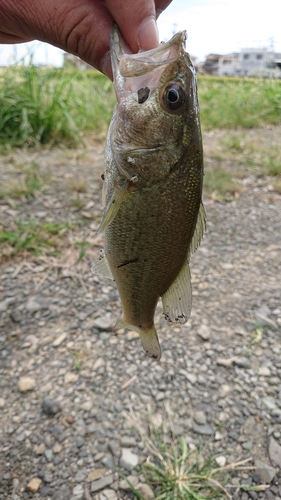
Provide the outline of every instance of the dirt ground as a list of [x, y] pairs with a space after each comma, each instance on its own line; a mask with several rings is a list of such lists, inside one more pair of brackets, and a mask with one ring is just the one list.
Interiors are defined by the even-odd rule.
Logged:
[[[215, 193], [203, 194], [208, 221], [208, 228], [202, 243], [191, 261], [193, 304], [191, 319], [184, 327], [166, 325], [159, 305], [155, 320], [164, 354], [158, 366], [145, 358], [138, 339], [129, 332], [116, 336], [111, 328], [120, 315], [120, 302], [114, 284], [94, 275], [91, 268], [103, 245], [103, 237], [95, 235], [101, 215], [101, 175], [103, 167], [103, 145], [87, 142], [87, 146], [72, 150], [66, 148], [10, 151], [0, 156], [0, 185], [11, 190], [24, 182], [31, 165], [42, 187], [28, 196], [0, 198], [0, 231], [18, 232], [18, 219], [63, 226], [59, 234], [47, 236], [55, 242], [45, 250], [37, 240], [34, 244], [42, 254], [23, 250], [15, 254], [11, 241], [0, 244], [0, 450], [0, 491], [4, 499], [39, 498], [134, 498], [121, 488], [118, 467], [124, 449], [130, 448], [140, 461], [145, 460], [145, 452], [124, 417], [132, 406], [140, 421], [145, 422], [148, 405], [161, 420], [168, 407], [173, 417], [177, 432], [196, 445], [211, 434], [211, 453], [225, 457], [227, 463], [247, 459], [251, 470], [233, 474], [231, 498], [281, 498], [281, 193], [274, 189], [273, 178], [243, 163], [246, 153], [234, 156], [223, 147], [224, 157], [218, 159], [215, 153], [222, 150], [221, 142], [231, 135], [232, 131], [214, 131], [204, 134], [206, 170], [210, 169], [216, 162], [225, 165], [235, 180], [237, 188], [227, 202], [218, 198]], [[248, 132], [255, 142], [280, 143], [281, 129], [277, 127]], [[89, 471], [105, 469], [104, 477], [110, 477], [104, 492], [96, 493], [87, 479]], [[51, 415], [45, 412], [41, 402], [47, 396], [58, 402], [61, 410]], [[247, 492], [240, 489], [243, 482], [252, 487], [267, 482], [268, 490]], [[35, 381], [31, 390], [22, 391], [18, 383], [24, 375]], [[41, 488], [33, 494], [26, 485], [34, 477], [39, 478]], [[56, 442], [55, 426], [62, 426], [66, 439]], [[257, 461], [261, 460], [263, 472], [269, 466], [269, 476], [259, 471]], [[277, 445], [277, 456], [268, 450]], [[38, 448], [43, 442], [45, 451], [38, 453]], [[76, 439], [80, 437], [84, 440], [80, 448]], [[87, 252], [80, 261], [82, 248]], [[136, 440], [128, 445], [128, 436]], [[121, 462], [125, 471], [131, 470]]]

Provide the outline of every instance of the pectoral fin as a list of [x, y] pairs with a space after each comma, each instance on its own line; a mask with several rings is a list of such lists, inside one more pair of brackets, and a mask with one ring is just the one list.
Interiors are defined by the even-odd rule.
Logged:
[[146, 354], [153, 359], [159, 361], [161, 357], [161, 350], [157, 334], [157, 333], [153, 324], [150, 328], [145, 329], [139, 328], [133, 325], [130, 325], [123, 321], [121, 318], [116, 324], [116, 328], [123, 328], [131, 330], [138, 332], [141, 340], [142, 346]]
[[102, 221], [97, 231], [97, 235], [104, 231], [107, 226], [113, 221], [117, 214], [123, 201], [126, 194], [126, 190], [121, 190], [117, 188], [115, 188], [112, 196], [107, 206], [106, 205], [104, 216]]
[[99, 259], [92, 265], [92, 271], [97, 274], [104, 277], [114, 280], [114, 278], [111, 272], [106, 256], [104, 255], [103, 251], [101, 251]]
[[191, 311], [192, 299], [192, 294], [190, 270], [188, 261], [183, 267], [174, 281], [168, 289], [162, 296], [163, 312], [167, 321], [172, 322], [185, 323], [188, 319], [190, 315]]

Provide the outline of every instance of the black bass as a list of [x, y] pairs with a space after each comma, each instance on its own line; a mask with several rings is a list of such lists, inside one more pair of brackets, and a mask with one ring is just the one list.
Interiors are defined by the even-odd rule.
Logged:
[[200, 243], [205, 227], [205, 215], [202, 203], [203, 159], [195, 70], [185, 49], [186, 32], [178, 33], [169, 41], [154, 49], [136, 54], [127, 53], [116, 25], [111, 32], [111, 48], [113, 72], [117, 103], [109, 130], [105, 155], [104, 181], [105, 209], [99, 232], [105, 231], [105, 249], [95, 267], [96, 272], [115, 280], [121, 298], [123, 313], [118, 325], [138, 332], [145, 352], [154, 359], [160, 360], [161, 351], [154, 325], [154, 316], [158, 298], [162, 298], [164, 316], [170, 322], [185, 323], [190, 315], [191, 307], [191, 288], [189, 264], [190, 255]]

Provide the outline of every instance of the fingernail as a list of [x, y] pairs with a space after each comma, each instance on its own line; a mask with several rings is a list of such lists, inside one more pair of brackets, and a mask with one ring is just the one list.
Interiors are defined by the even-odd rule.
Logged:
[[138, 30], [137, 37], [139, 48], [143, 50], [148, 50], [154, 48], [159, 45], [159, 36], [155, 18], [151, 16], [143, 20]]
[[107, 52], [101, 61], [100, 66], [102, 73], [103, 73], [109, 78], [113, 81], [113, 77], [111, 61], [111, 57], [110, 52]]

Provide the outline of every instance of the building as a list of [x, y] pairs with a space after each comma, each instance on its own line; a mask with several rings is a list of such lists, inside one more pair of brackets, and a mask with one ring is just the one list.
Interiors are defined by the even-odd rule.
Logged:
[[233, 53], [224, 55], [214, 54], [209, 54], [206, 58], [202, 65], [203, 72], [207, 74], [217, 75], [240, 76], [281, 78], [281, 54], [272, 51], [266, 48], [244, 48], [238, 53]]

